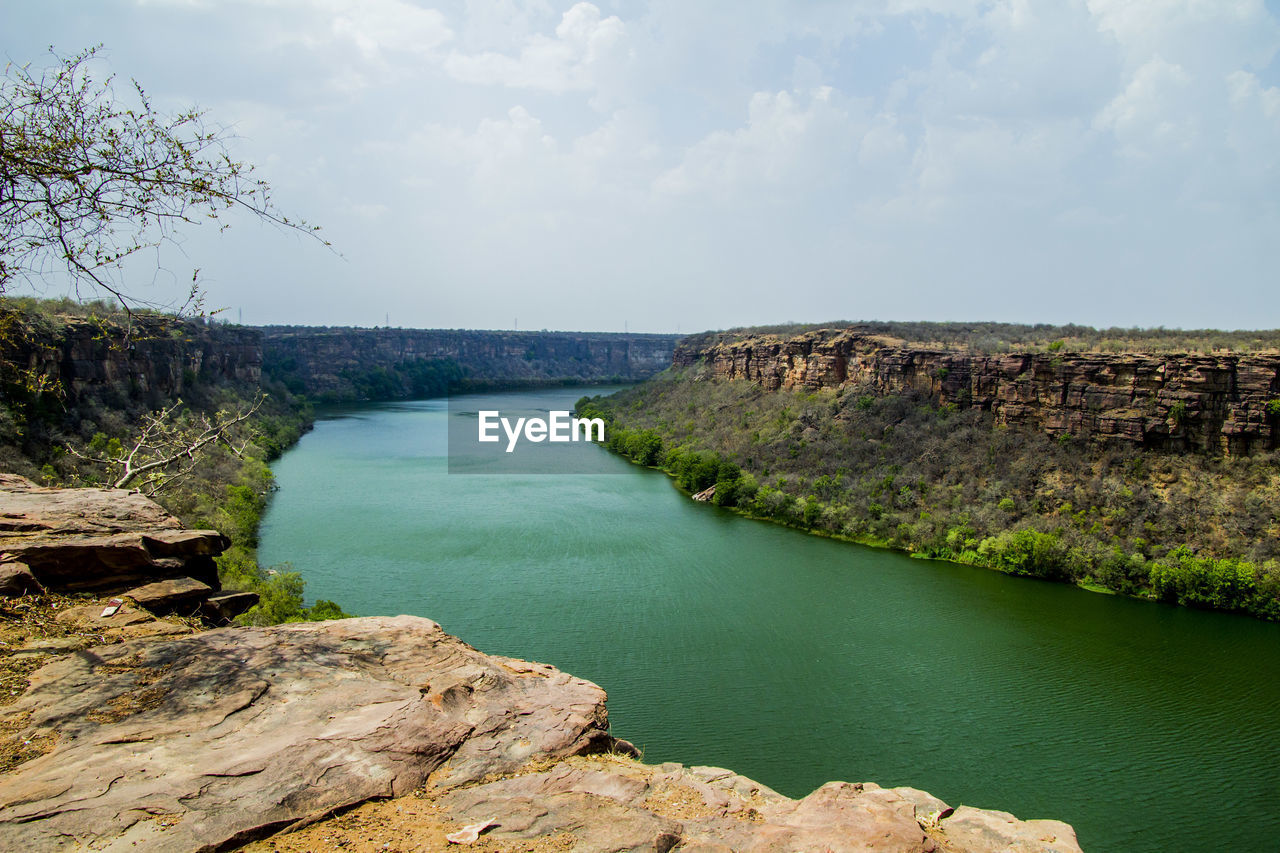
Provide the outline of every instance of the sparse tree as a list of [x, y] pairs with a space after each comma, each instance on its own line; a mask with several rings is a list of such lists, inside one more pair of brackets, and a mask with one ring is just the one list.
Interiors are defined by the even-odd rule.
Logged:
[[181, 400], [163, 409], [143, 416], [140, 433], [127, 444], [116, 439], [92, 442], [84, 451], [68, 444], [67, 450], [79, 459], [102, 466], [106, 470], [114, 488], [132, 487], [149, 496], [177, 483], [191, 473], [205, 449], [214, 444], [222, 444], [239, 457], [250, 441], [244, 438], [237, 439], [235, 428], [249, 419], [262, 405], [266, 398], [261, 392], [249, 407], [233, 412], [220, 411], [212, 418], [201, 413], [180, 418]]
[[[208, 125], [204, 111], [193, 109], [170, 115], [155, 108], [140, 84], [133, 80], [127, 97], [117, 94], [113, 77], [95, 81], [90, 66], [99, 48], [91, 48], [68, 58], [57, 57], [54, 67], [41, 71], [10, 63], [0, 84], [0, 295], [21, 281], [47, 283], [65, 273], [77, 295], [113, 296], [129, 311], [139, 307], [160, 307], [139, 299], [122, 280], [122, 263], [139, 252], [172, 241], [181, 227], [212, 220], [225, 230], [227, 212], [238, 209], [280, 226], [315, 236], [316, 228], [283, 215], [274, 205], [267, 183], [255, 177], [251, 166], [232, 159], [227, 150], [228, 131]], [[199, 308], [199, 290], [193, 273], [190, 297], [179, 313]]]

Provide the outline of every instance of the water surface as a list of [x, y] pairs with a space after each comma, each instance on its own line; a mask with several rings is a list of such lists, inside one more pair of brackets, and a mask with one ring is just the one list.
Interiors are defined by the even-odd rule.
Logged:
[[[325, 419], [274, 466], [280, 488], [263, 523], [262, 563], [290, 562], [304, 575], [310, 598], [331, 598], [358, 615], [423, 614], [483, 651], [548, 662], [606, 688], [614, 733], [643, 747], [646, 760], [726, 766], [795, 797], [833, 778], [918, 787], [947, 801], [1069, 821], [1088, 851], [1275, 850], [1280, 828], [1280, 626], [1228, 615], [1184, 610], [827, 540], [689, 501], [661, 474], [609, 457], [615, 475], [447, 475], [445, 400], [368, 406]], [[584, 388], [466, 397], [475, 408], [570, 408]]]

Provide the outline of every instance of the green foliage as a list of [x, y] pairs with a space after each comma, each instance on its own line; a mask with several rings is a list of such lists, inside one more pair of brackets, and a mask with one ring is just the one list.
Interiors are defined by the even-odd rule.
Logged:
[[[964, 407], [943, 418], [924, 396], [878, 396], [870, 387], [811, 393], [765, 390], [751, 382], [693, 381], [697, 370], [675, 371], [610, 397], [580, 400], [579, 411], [606, 419], [610, 447], [635, 459], [640, 434], [663, 448], [657, 461], [685, 490], [697, 491], [715, 482], [717, 502], [752, 515], [873, 544], [889, 544], [928, 555], [1017, 574], [1100, 586], [1124, 592], [1280, 618], [1280, 517], [1280, 452], [1221, 458], [1151, 453], [1134, 448], [1100, 447], [1030, 431], [995, 428], [991, 413]], [[1241, 582], [1199, 591], [1193, 566], [1162, 556], [1188, 543], [1201, 555], [1254, 567], [1254, 587]]]
[[[341, 608], [323, 602], [307, 607], [300, 578], [287, 570], [260, 570], [255, 551], [260, 520], [275, 482], [266, 461], [280, 454], [309, 428], [312, 408], [279, 385], [268, 383], [270, 394], [250, 420], [236, 425], [230, 442], [239, 453], [224, 445], [211, 445], [198, 455], [187, 476], [173, 480], [154, 498], [190, 528], [217, 528], [231, 539], [232, 546], [216, 560], [224, 587], [257, 591], [263, 602], [243, 618], [256, 624], [303, 619], [334, 618]], [[0, 395], [0, 427], [21, 419], [21, 433], [11, 429], [0, 449], [2, 468], [35, 477], [52, 486], [102, 485], [103, 470], [62, 449], [71, 445], [93, 456], [118, 456], [133, 445], [152, 400], [146, 397], [136, 398], [105, 385], [94, 395], [82, 395], [74, 405], [59, 405], [44, 416], [39, 409], [18, 404], [10, 394]], [[223, 410], [242, 410], [257, 397], [258, 389], [248, 384], [198, 382], [183, 393], [191, 413], [208, 415]], [[18, 327], [39, 330], [42, 337], [56, 345], [62, 328], [40, 316], [23, 314]], [[147, 320], [135, 317], [133, 332], [145, 331]], [[125, 329], [107, 325], [104, 330], [119, 339]], [[170, 317], [162, 323], [166, 328], [174, 323]]]
[[[451, 358], [436, 359], [415, 359], [399, 362], [389, 367], [381, 365], [363, 369], [347, 369], [339, 373], [346, 386], [343, 390], [327, 392], [319, 397], [326, 402], [373, 401], [444, 396], [458, 387], [464, 376], [463, 368]], [[278, 367], [277, 372], [285, 382], [301, 383], [299, 378]]]
[[1011, 574], [1027, 575], [1065, 581], [1071, 577], [1067, 551], [1057, 536], [1030, 529], [1022, 529], [1014, 531], [1004, 531], [995, 536], [983, 539], [979, 544], [977, 550], [984, 564]]
[[1188, 547], [1184, 545], [1171, 550], [1165, 558], [1153, 564], [1150, 573], [1150, 583], [1155, 593], [1164, 600], [1190, 606], [1216, 609], [1253, 611], [1266, 608], [1269, 603], [1274, 610], [1275, 601], [1259, 600], [1258, 571], [1252, 563], [1235, 559], [1203, 557], [1198, 556]]

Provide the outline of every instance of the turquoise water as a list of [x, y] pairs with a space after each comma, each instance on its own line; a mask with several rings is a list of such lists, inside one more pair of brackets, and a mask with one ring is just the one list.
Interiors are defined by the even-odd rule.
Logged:
[[[613, 732], [643, 747], [646, 760], [726, 766], [796, 797], [833, 778], [922, 788], [947, 801], [1070, 821], [1089, 851], [1272, 850], [1280, 832], [1280, 625], [1164, 606], [822, 539], [692, 502], [660, 475], [591, 448], [616, 475], [448, 475], [445, 400], [368, 406], [323, 421], [274, 466], [280, 488], [262, 525], [262, 563], [289, 562], [306, 577], [309, 598], [332, 598], [361, 616], [407, 613], [428, 616], [481, 650], [551, 663], [607, 689]], [[455, 408], [567, 408], [589, 388], [455, 398]]]

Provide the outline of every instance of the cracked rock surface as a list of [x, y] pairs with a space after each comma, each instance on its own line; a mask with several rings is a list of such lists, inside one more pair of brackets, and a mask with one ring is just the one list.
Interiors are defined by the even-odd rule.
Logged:
[[0, 850], [219, 851], [253, 843], [253, 851], [448, 850], [445, 835], [469, 824], [487, 824], [473, 850], [606, 852], [635, 850], [766, 851], [892, 851], [896, 853], [1080, 853], [1071, 826], [1055, 821], [1022, 821], [1002, 812], [950, 807], [922, 791], [834, 781], [795, 801], [728, 770], [670, 764], [651, 766], [602, 751], [627, 746], [609, 736], [604, 690], [546, 665], [482, 654], [422, 617], [401, 616], [210, 631], [171, 639], [149, 639], [78, 649], [34, 672], [28, 692], [0, 714], [0, 722], [52, 747], [0, 777]]
[[5, 712], [25, 719], [27, 736], [57, 736], [57, 746], [0, 778], [0, 849], [45, 850], [76, 842], [106, 850], [216, 850], [373, 797], [403, 796], [421, 785], [434, 770], [441, 785], [455, 785], [514, 770], [534, 757], [557, 757], [609, 745], [603, 690], [548, 666], [483, 655], [424, 618], [402, 616], [243, 629], [221, 629], [167, 641], [135, 641], [78, 651], [35, 672], [29, 691]]

